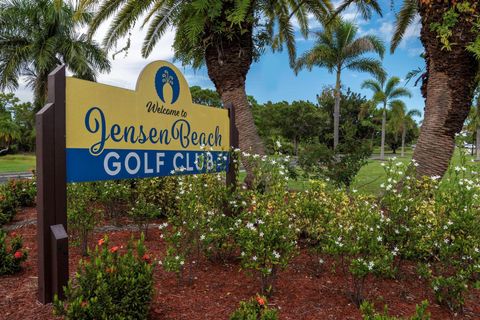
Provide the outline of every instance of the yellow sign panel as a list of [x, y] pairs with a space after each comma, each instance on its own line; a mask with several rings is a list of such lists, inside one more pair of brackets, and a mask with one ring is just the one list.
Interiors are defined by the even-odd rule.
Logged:
[[67, 182], [163, 176], [178, 172], [194, 174], [199, 172], [225, 170], [228, 163], [229, 135], [229, 122], [228, 111], [224, 109], [208, 107], [192, 103], [189, 87], [183, 76], [175, 66], [167, 62], [159, 61], [149, 64], [140, 74], [135, 91], [67, 77], [66, 86], [66, 136], [67, 158]]

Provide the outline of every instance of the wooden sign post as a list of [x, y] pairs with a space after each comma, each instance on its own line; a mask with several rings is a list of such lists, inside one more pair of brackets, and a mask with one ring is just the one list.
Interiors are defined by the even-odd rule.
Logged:
[[38, 279], [39, 301], [44, 304], [52, 301], [55, 294], [63, 298], [63, 287], [67, 285], [68, 277], [67, 191], [65, 186], [69, 182], [82, 182], [166, 176], [181, 174], [195, 174], [227, 171], [227, 184], [233, 188], [236, 184], [234, 166], [229, 164], [229, 150], [238, 147], [238, 131], [235, 125], [235, 112], [231, 105], [229, 110], [207, 107], [193, 103], [188, 84], [178, 69], [168, 62], [157, 61], [147, 65], [140, 75], [135, 90], [128, 90], [64, 76], [66, 67], [60, 66], [50, 74], [48, 80], [48, 104], [36, 114], [37, 148], [37, 195]]
[[68, 283], [68, 249], [66, 198], [66, 176], [65, 135], [65, 66], [60, 66], [49, 75], [48, 82], [48, 104], [36, 114], [36, 147], [37, 195], [37, 216], [38, 270], [38, 298], [41, 303], [47, 303], [52, 302], [54, 294], [63, 295], [62, 287]]

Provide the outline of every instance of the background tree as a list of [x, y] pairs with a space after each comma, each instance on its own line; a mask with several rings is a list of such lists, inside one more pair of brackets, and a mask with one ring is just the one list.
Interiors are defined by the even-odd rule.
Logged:
[[474, 90], [478, 83], [477, 74], [479, 69], [480, 47], [480, 34], [479, 25], [480, 7], [477, 0], [454, 1], [412, 0], [404, 0], [402, 8], [397, 16], [396, 29], [393, 36], [391, 48], [392, 53], [398, 46], [408, 26], [413, 22], [416, 14], [420, 15], [422, 24], [420, 37], [425, 49], [426, 67], [426, 74], [423, 78], [422, 93], [425, 99], [426, 105], [423, 122], [418, 141], [413, 157], [419, 165], [417, 169], [418, 175], [443, 176], [448, 166], [455, 147], [455, 135], [461, 131], [465, 120], [471, 108]]
[[[2, 131], [4, 135], [8, 135], [9, 144], [8, 147], [10, 147], [12, 142], [15, 142], [15, 150], [27, 151], [32, 151], [35, 143], [35, 134], [34, 129], [35, 123], [32, 103], [20, 103], [20, 100], [12, 93], [0, 93], [0, 116], [2, 119], [0, 127], [0, 131]], [[3, 147], [6, 146], [5, 140]]]
[[[391, 109], [388, 126], [393, 136], [393, 140], [396, 145], [400, 135], [401, 139], [401, 157], [405, 157], [405, 144], [413, 139], [417, 130], [417, 125], [413, 117], [421, 117], [421, 112], [416, 109], [411, 109], [407, 111], [406, 104], [400, 100], [396, 100], [391, 103]], [[408, 142], [407, 140], [407, 133], [411, 133], [409, 136]], [[393, 148], [393, 153], [395, 153], [395, 149]]]
[[190, 89], [192, 97], [193, 102], [198, 104], [215, 107], [219, 108], [223, 107], [221, 99], [217, 92], [213, 90], [209, 89], [205, 89], [198, 86], [191, 86]]
[[314, 66], [327, 68], [328, 72], [336, 74], [335, 97], [336, 97], [333, 115], [334, 131], [334, 148], [336, 148], [339, 142], [341, 86], [341, 77], [343, 69], [362, 72], [367, 72], [381, 78], [385, 75], [381, 61], [368, 57], [364, 55], [368, 53], [376, 53], [383, 59], [385, 48], [382, 40], [374, 35], [368, 35], [357, 38], [358, 27], [352, 23], [340, 20], [331, 22], [323, 31], [315, 33], [316, 39], [313, 48], [304, 53], [297, 61], [295, 70], [297, 71], [305, 67], [311, 70]]
[[34, 89], [35, 110], [39, 110], [44, 105], [47, 91], [47, 81], [48, 75], [57, 65], [66, 64], [75, 77], [90, 80], [95, 80], [96, 72], [110, 71], [110, 64], [105, 53], [97, 44], [86, 37], [77, 33], [79, 28], [90, 21], [92, 15], [87, 12], [79, 13], [70, 1], [52, 0], [16, 0], [12, 1], [1, 1], [0, 6], [0, 89], [18, 89], [19, 77], [26, 77], [28, 85]]
[[[475, 144], [476, 156], [476, 161], [480, 161], [480, 89], [477, 88], [477, 92], [476, 97], [473, 104], [468, 116], [465, 122], [465, 126], [464, 131], [465, 131], [471, 134], [471, 142]], [[473, 147], [472, 149], [472, 156], [473, 154]]]
[[[174, 27], [176, 31], [174, 43], [175, 58], [184, 64], [197, 68], [205, 64], [209, 75], [222, 99], [224, 105], [232, 103], [235, 109], [237, 125], [239, 129], [240, 148], [259, 154], [265, 153], [262, 142], [257, 132], [245, 90], [245, 83], [247, 74], [253, 61], [259, 57], [266, 46], [270, 46], [276, 50], [287, 48], [292, 66], [296, 56], [293, 18], [297, 19], [302, 35], [307, 36], [309, 29], [309, 15], [313, 15], [316, 19], [321, 20], [331, 11], [330, 0], [244, 0], [240, 1], [226, 0], [196, 0], [188, 1], [166, 0], [133, 0], [129, 1], [95, 0], [81, 0], [81, 7], [86, 10], [97, 4], [97, 13], [90, 25], [90, 36], [96, 31], [101, 23], [114, 16], [103, 43], [108, 50], [114, 47], [120, 39], [128, 34], [135, 24], [141, 20], [142, 26], [148, 26], [148, 31], [142, 47], [142, 56], [148, 57], [168, 28]], [[246, 162], [247, 171], [251, 172], [250, 167]]]
[[367, 80], [362, 83], [362, 88], [365, 89], [365, 88], [370, 89], [373, 93], [372, 100], [377, 104], [382, 104], [382, 118], [381, 137], [381, 141], [380, 160], [384, 160], [385, 144], [386, 127], [387, 115], [387, 106], [391, 106], [399, 102], [398, 98], [405, 97], [411, 97], [409, 90], [403, 87], [397, 87], [400, 83], [400, 79], [397, 77], [391, 77], [390, 79], [380, 78], [375, 79]]

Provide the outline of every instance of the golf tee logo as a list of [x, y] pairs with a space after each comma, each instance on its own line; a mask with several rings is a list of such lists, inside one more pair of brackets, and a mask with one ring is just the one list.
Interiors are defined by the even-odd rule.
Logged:
[[[179, 80], [175, 72], [171, 68], [167, 66], [162, 66], [157, 72], [155, 78], [155, 87], [158, 95], [160, 99], [163, 103], [167, 103], [173, 105], [178, 99], [180, 95], [180, 85]], [[171, 90], [171, 100], [169, 101], [167, 92]]]

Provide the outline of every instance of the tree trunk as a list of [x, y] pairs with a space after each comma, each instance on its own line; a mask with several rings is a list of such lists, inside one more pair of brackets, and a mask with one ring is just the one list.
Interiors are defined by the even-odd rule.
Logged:
[[294, 148], [294, 152], [295, 156], [298, 156], [298, 141], [297, 136], [294, 136], [293, 140]]
[[473, 13], [463, 13], [459, 15], [458, 22], [452, 29], [453, 34], [450, 38], [451, 50], [442, 49], [437, 33], [430, 29], [433, 22], [443, 23], [443, 13], [451, 7], [450, 1], [420, 1], [419, 10], [422, 20], [421, 39], [426, 51], [427, 74], [422, 85], [422, 93], [426, 101], [425, 115], [417, 145], [413, 157], [418, 163], [417, 176], [443, 176], [448, 167], [455, 146], [454, 141], [455, 135], [460, 132], [471, 107], [474, 90], [476, 83], [475, 77], [478, 70], [478, 62], [470, 52], [466, 51], [466, 46], [473, 42], [476, 37], [472, 23], [475, 19], [471, 15], [479, 15], [480, 7], [476, 8]]
[[405, 155], [405, 148], [406, 132], [406, 128], [405, 123], [403, 123], [402, 128], [402, 133], [401, 150], [401, 157], [404, 157]]
[[[252, 26], [244, 26], [251, 31], [246, 31], [236, 38], [232, 39], [225, 38], [217, 39], [218, 45], [210, 45], [205, 52], [205, 58], [209, 76], [221, 97], [223, 104], [226, 105], [232, 103], [235, 110], [236, 117], [235, 122], [239, 132], [239, 139], [240, 149], [245, 152], [263, 155], [265, 152], [263, 144], [258, 134], [245, 90], [245, 83], [246, 77], [253, 59], [253, 51]], [[247, 177], [246, 181], [249, 186], [253, 178], [252, 173], [253, 169], [251, 163], [243, 156], [242, 163], [247, 171]]]
[[476, 133], [476, 161], [480, 161], [480, 126], [477, 126]]
[[386, 103], [384, 103], [383, 111], [382, 116], [382, 120], [381, 139], [381, 145], [380, 156], [380, 160], [384, 160], [385, 141], [386, 121]]
[[341, 67], [338, 67], [336, 77], [335, 95], [334, 114], [333, 113], [334, 121], [334, 148], [335, 150], [339, 142], [339, 129], [340, 113], [341, 91]]

